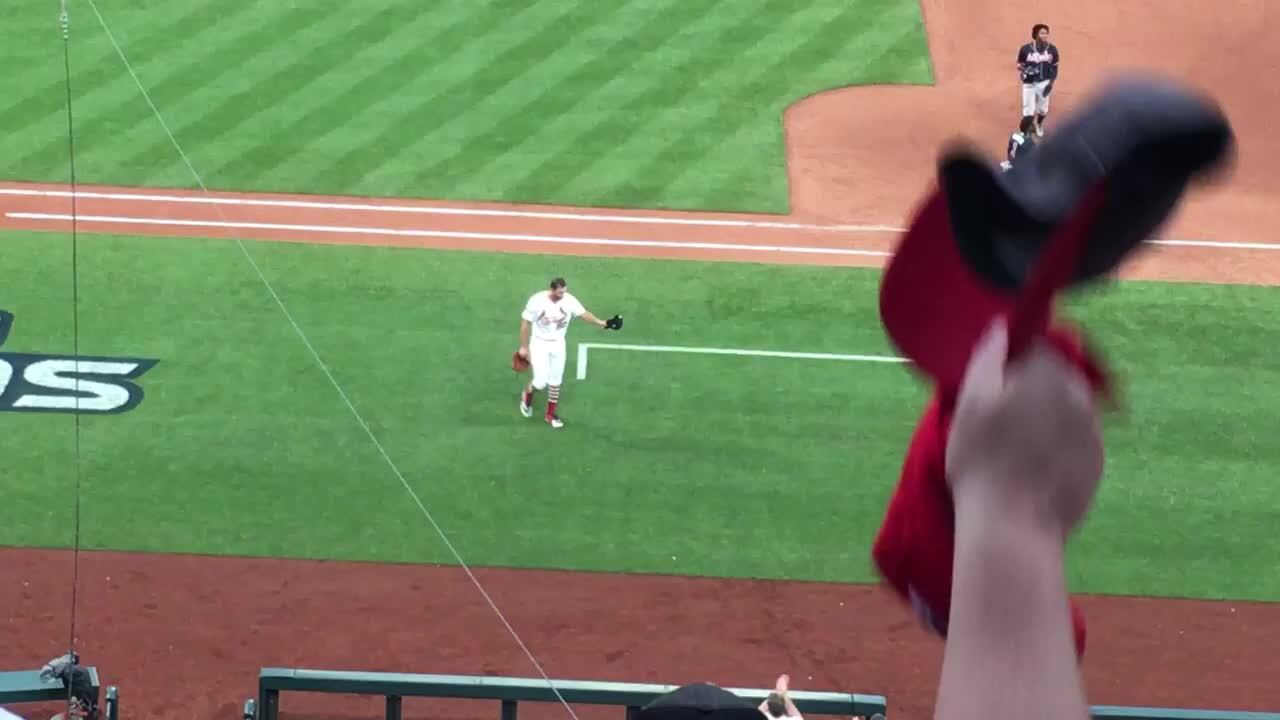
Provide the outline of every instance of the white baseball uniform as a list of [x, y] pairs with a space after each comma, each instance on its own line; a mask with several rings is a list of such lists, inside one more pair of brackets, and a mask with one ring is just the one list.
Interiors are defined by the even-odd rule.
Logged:
[[532, 325], [529, 349], [533, 387], [540, 391], [548, 385], [559, 386], [562, 382], [566, 359], [566, 334], [571, 319], [582, 315], [587, 311], [576, 297], [566, 292], [559, 301], [554, 301], [548, 289], [530, 296], [521, 317]]
[[1022, 116], [1027, 117], [1035, 115], [1047, 115], [1049, 111], [1049, 96], [1044, 93], [1050, 81], [1043, 80], [1032, 83], [1023, 83], [1022, 88]]

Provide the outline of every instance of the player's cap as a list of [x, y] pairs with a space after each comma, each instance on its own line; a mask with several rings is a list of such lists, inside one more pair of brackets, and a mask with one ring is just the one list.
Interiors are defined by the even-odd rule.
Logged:
[[891, 340], [908, 359], [946, 389], [957, 387], [962, 378], [972, 347], [993, 318], [1009, 314], [1012, 354], [1048, 327], [1054, 296], [1061, 290], [1082, 286], [1107, 276], [1171, 215], [1189, 184], [1228, 164], [1235, 149], [1233, 131], [1218, 105], [1178, 83], [1142, 73], [1111, 80], [1041, 142], [1023, 148], [1012, 168], [1001, 173], [981, 152], [962, 142], [946, 147], [938, 165], [938, 184], [923, 201], [883, 275], [880, 296], [881, 319]]
[[761, 714], [755, 705], [729, 691], [709, 683], [696, 683], [679, 687], [655, 699], [640, 709], [637, 720], [760, 720]]

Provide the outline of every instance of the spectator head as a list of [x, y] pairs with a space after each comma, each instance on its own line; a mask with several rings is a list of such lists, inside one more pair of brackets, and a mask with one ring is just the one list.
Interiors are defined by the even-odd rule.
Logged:
[[786, 716], [786, 706], [785, 701], [781, 694], [777, 692], [773, 692], [768, 695], [766, 699], [766, 707], [769, 715], [775, 718], [781, 718]]

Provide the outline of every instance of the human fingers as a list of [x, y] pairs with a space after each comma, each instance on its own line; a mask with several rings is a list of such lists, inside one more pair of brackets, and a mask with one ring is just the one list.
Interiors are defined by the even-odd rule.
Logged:
[[964, 375], [957, 400], [957, 408], [964, 407], [976, 400], [991, 398], [998, 395], [1004, 384], [1005, 367], [1008, 351], [1008, 329], [1007, 320], [1003, 317], [997, 317], [992, 322], [974, 347]]

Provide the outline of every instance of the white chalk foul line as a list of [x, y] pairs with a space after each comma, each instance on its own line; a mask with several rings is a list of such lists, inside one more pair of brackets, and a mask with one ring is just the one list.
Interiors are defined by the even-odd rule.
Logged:
[[777, 351], [734, 348], [640, 345], [620, 344], [580, 343], [578, 346], [576, 376], [577, 380], [586, 380], [590, 349], [604, 349], [645, 352], [676, 353], [765, 357], [883, 363], [906, 363], [907, 359], [894, 356]]
[[1156, 240], [1152, 240], [1148, 244], [1171, 246], [1202, 247], [1229, 249], [1248, 249], [1273, 251], [1280, 250], [1280, 243], [1262, 243], [1215, 241]]
[[[828, 231], [855, 233], [902, 233], [906, 228], [880, 224], [838, 224], [826, 225], [769, 221], [757, 221], [697, 218], [651, 217], [594, 213], [535, 211], [403, 205], [345, 202], [170, 195], [155, 193], [137, 193], [78, 191], [74, 195], [79, 199], [99, 199], [112, 201], [185, 203], [203, 205], [221, 205], [323, 209], [415, 214], [553, 219], [588, 222], [755, 228]], [[1148, 244], [1158, 245], [1225, 249], [1280, 250], [1280, 243], [1180, 240], [1148, 240]], [[23, 188], [0, 188], [0, 196], [16, 196], [70, 198], [71, 191], [42, 190]]]
[[[834, 224], [830, 225], [768, 221], [733, 220], [708, 218], [652, 217], [606, 213], [539, 211], [409, 205], [254, 198], [239, 198], [115, 192], [76, 191], [75, 198], [130, 202], [154, 202], [257, 207], [271, 207], [439, 215], [524, 218], [614, 223], [754, 228], [848, 232], [888, 233], [901, 232], [902, 228], [876, 224]], [[73, 195], [70, 191], [45, 190], [22, 188], [0, 188], [0, 195], [68, 198]]]
[[[869, 256], [888, 257], [890, 253], [885, 251], [853, 249], [741, 244], [737, 243], [694, 242], [556, 236], [551, 235], [467, 232], [434, 230], [320, 225], [173, 219], [93, 215], [77, 214], [77, 223], [131, 224], [156, 226], [289, 231], [333, 234], [423, 237], [580, 245], [745, 251], [767, 253], [822, 255]], [[6, 217], [25, 220], [48, 221], [71, 221], [71, 214], [7, 212]]]

